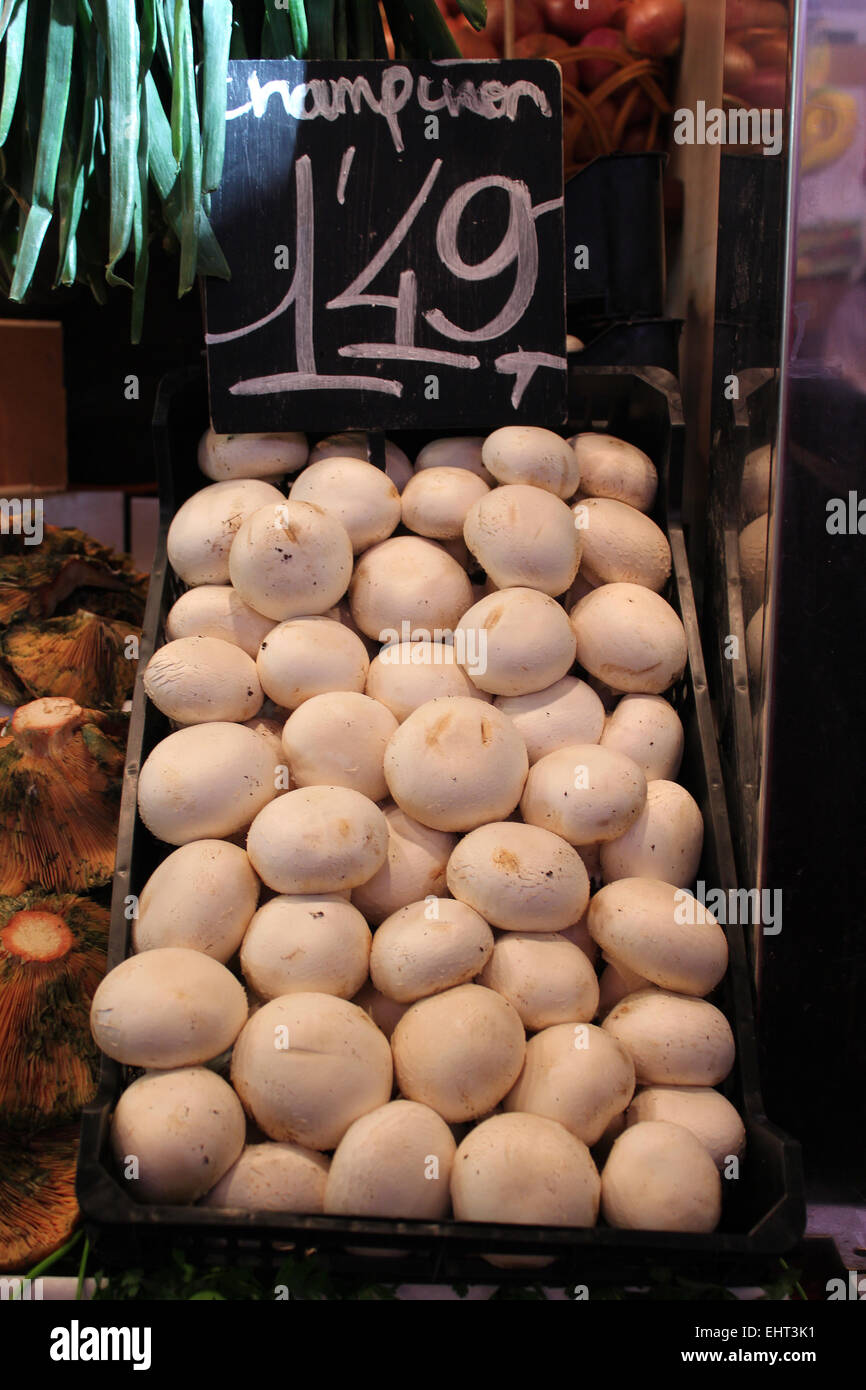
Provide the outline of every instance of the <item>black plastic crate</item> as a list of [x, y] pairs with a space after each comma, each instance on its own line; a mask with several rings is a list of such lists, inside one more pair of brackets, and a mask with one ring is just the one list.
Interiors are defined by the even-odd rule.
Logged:
[[[798, 1147], [766, 1119], [760, 1093], [751, 994], [741, 927], [729, 927], [730, 968], [715, 997], [731, 1020], [737, 1044], [737, 1063], [723, 1089], [744, 1116], [748, 1147], [739, 1180], [727, 1184], [720, 1229], [708, 1235], [467, 1223], [222, 1212], [211, 1208], [138, 1204], [113, 1172], [107, 1147], [111, 1111], [124, 1083], [124, 1068], [104, 1057], [98, 1096], [84, 1111], [77, 1195], [89, 1228], [105, 1258], [139, 1263], [181, 1248], [210, 1263], [276, 1268], [287, 1251], [317, 1251], [333, 1272], [398, 1282], [521, 1281], [538, 1276], [551, 1285], [639, 1282], [651, 1267], [677, 1268], [705, 1280], [754, 1282], [797, 1242], [805, 1226], [805, 1209]], [[685, 545], [678, 512], [683, 421], [675, 379], [659, 369], [573, 369], [570, 374], [572, 410], [569, 432], [596, 427], [625, 437], [648, 451], [660, 467], [661, 484], [657, 518], [666, 522], [673, 555], [673, 572], [666, 595], [683, 618], [690, 647], [687, 671], [670, 696], [685, 725], [686, 743], [681, 778], [699, 803], [706, 822], [700, 878], [727, 891], [736, 886], [728, 824]], [[164, 616], [180, 589], [166, 562], [165, 537], [168, 519], [182, 499], [203, 483], [195, 463], [195, 446], [207, 419], [205, 381], [199, 368], [167, 378], [161, 387], [155, 420], [155, 443], [162, 482], [162, 521], [142, 639], [121, 808], [108, 963], [110, 969], [127, 955], [130, 924], [124, 913], [128, 894], [137, 894], [168, 848], [155, 840], [136, 816], [138, 768], [168, 729], [168, 722], [144, 697], [141, 673], [162, 636]], [[542, 1274], [490, 1268], [481, 1253], [554, 1257]]]
[[[664, 312], [666, 273], [663, 196], [663, 175], [668, 156], [662, 153], [634, 154], [618, 153], [596, 157], [565, 184], [566, 295], [568, 306], [583, 317], [622, 320], [660, 317]], [[577, 269], [575, 249], [586, 246], [588, 265]]]

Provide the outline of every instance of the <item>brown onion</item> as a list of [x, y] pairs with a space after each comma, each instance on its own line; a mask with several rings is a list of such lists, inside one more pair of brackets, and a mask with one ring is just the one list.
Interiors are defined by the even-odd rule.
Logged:
[[[591, 58], [579, 63], [580, 83], [581, 87], [587, 90], [592, 90], [603, 82], [608, 77], [617, 71], [620, 65], [600, 58]], [[581, 40], [579, 48], [602, 48], [623, 53], [624, 49], [622, 35], [616, 30], [603, 27], [589, 31]]]
[[543, 0], [543, 8], [547, 24], [558, 34], [568, 39], [578, 39], [594, 28], [605, 26], [609, 24], [618, 6], [619, 0], [588, 0], [585, 7], [577, 8], [573, 0]]
[[634, 0], [626, 20], [625, 35], [628, 46], [640, 53], [653, 57], [667, 57], [676, 53], [681, 43], [684, 18], [683, 0]]
[[723, 86], [726, 93], [738, 94], [746, 83], [755, 75], [756, 65], [753, 57], [737, 44], [726, 41], [724, 51], [724, 69]]

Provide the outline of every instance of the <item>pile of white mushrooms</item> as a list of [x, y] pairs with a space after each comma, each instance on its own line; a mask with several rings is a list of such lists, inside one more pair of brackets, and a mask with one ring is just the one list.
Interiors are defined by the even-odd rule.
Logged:
[[438, 438], [411, 461], [389, 441], [384, 472], [368, 462], [364, 435], [338, 434], [309, 448], [302, 434], [203, 436], [198, 457], [208, 484], [181, 506], [168, 532], [168, 560], [186, 588], [167, 616], [166, 639], [144, 671], [145, 693], [174, 726], [140, 769], [139, 816], [170, 851], [146, 883], [135, 908], [131, 955], [104, 979], [93, 1001], [92, 1032], [105, 1054], [142, 1073], [120, 1094], [111, 1140], [119, 1171], [139, 1200], [246, 1210], [589, 1227], [708, 1232], [720, 1221], [723, 1171], [743, 1151], [745, 1127], [720, 1089], [735, 1060], [731, 1026], [710, 996], [728, 966], [725, 932], [690, 894], [702, 852], [702, 812], [678, 779], [684, 729], [665, 693], [683, 676], [688, 654], [682, 622], [662, 594], [672, 567], [667, 537], [651, 517], [657, 470], [641, 449], [611, 436], [505, 426], [486, 438]]

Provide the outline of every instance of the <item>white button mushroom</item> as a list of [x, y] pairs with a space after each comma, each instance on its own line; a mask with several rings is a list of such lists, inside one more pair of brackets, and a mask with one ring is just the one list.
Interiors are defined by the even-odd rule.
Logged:
[[465, 468], [436, 467], [424, 469], [410, 480], [402, 494], [402, 520], [405, 527], [416, 534], [436, 540], [463, 539], [464, 523], [470, 510], [489, 494], [489, 487], [480, 477]]
[[528, 426], [505, 426], [495, 431], [487, 437], [482, 448], [482, 461], [490, 473], [502, 484], [525, 484], [544, 489], [563, 499], [572, 497], [577, 491], [580, 481], [580, 469], [574, 449], [558, 435], [546, 429]]
[[295, 617], [322, 614], [338, 602], [347, 589], [352, 573], [352, 545], [347, 532], [340, 522], [317, 506], [304, 502], [283, 500], [279, 505], [262, 507], [243, 522], [234, 538], [229, 556], [229, 570], [232, 583], [246, 603], [265, 616], [281, 621]]
[[244, 829], [276, 794], [274, 759], [266, 741], [252, 730], [233, 723], [218, 722], [196, 725], [173, 732], [156, 745], [140, 770], [137, 801], [142, 820], [157, 838], [177, 846], [203, 838], [224, 838]]
[[351, 889], [367, 881], [386, 859], [388, 839], [387, 821], [377, 805], [353, 789], [330, 786], [317, 786], [291, 790], [263, 809], [250, 826], [246, 844], [251, 863], [266, 885], [280, 893], [297, 894], [332, 892]]
[[471, 983], [425, 998], [411, 1006], [396, 1025], [392, 1037], [395, 1074], [401, 1094], [429, 1106], [450, 1123], [473, 1119], [487, 1114], [505, 1097], [519, 1074], [524, 1060], [525, 1036], [520, 1017], [510, 1004], [496, 992]]
[[389, 1041], [396, 1025], [410, 1006], [388, 998], [375, 989], [369, 979], [352, 1001], [368, 1015]]
[[229, 1170], [203, 1199], [202, 1206], [257, 1212], [270, 1211], [315, 1214], [322, 1212], [330, 1161], [325, 1155], [290, 1143], [266, 1142], [247, 1146]]
[[745, 457], [740, 489], [740, 504], [744, 518], [750, 519], [768, 511], [770, 499], [770, 485], [772, 458], [772, 444], [766, 444], [749, 452]]
[[[562, 930], [558, 933], [580, 948], [594, 966], [599, 954], [598, 948], [589, 933], [587, 921], [587, 911], [577, 922]], [[579, 851], [583, 858], [583, 846]]]
[[526, 822], [550, 830], [577, 847], [618, 838], [638, 817], [646, 801], [646, 781], [642, 772], [630, 759], [594, 744], [573, 744], [545, 755], [530, 768], [521, 802], [521, 812]]
[[184, 947], [200, 951], [225, 964], [237, 950], [257, 906], [261, 886], [244, 849], [217, 839], [203, 839], [186, 844], [173, 852], [151, 874], [139, 896], [137, 917], [133, 922], [133, 945], [136, 953], [166, 946]]
[[724, 932], [710, 911], [670, 883], [639, 877], [627, 877], [605, 886], [591, 900], [588, 914], [589, 930], [602, 951], [637, 974], [666, 989], [689, 995], [703, 996], [711, 992], [722, 978], [727, 967], [728, 951]]
[[293, 618], [274, 627], [262, 642], [257, 659], [257, 670], [264, 692], [280, 706], [293, 711], [311, 697], [334, 691], [364, 691], [370, 661], [363, 643], [347, 626], [327, 616]]
[[438, 543], [416, 536], [391, 537], [368, 550], [357, 561], [349, 592], [352, 617], [363, 634], [382, 642], [392, 642], [418, 636], [435, 637], [437, 633], [451, 632], [472, 603], [472, 588], [465, 570]]
[[492, 925], [503, 930], [525, 932], [556, 932], [578, 921], [589, 901], [590, 885], [582, 860], [573, 847], [559, 836], [537, 826], [510, 822], [491, 822], [472, 831], [459, 842], [448, 863], [447, 884], [454, 897], [471, 906]]
[[229, 554], [236, 534], [245, 520], [262, 507], [284, 504], [285, 498], [275, 486], [259, 480], [239, 480], [216, 483], [202, 489], [187, 500], [176, 513], [169, 527], [167, 539], [167, 556], [174, 572], [188, 585], [225, 585], [229, 583]]
[[314, 504], [337, 519], [347, 529], [355, 555], [389, 537], [401, 520], [401, 500], [399, 491], [384, 472], [364, 461], [349, 457], [331, 457], [311, 463], [295, 481], [290, 491], [290, 500]]
[[369, 927], [359, 911], [337, 894], [278, 896], [261, 906], [252, 918], [242, 944], [240, 962], [245, 980], [261, 999], [268, 1000], [287, 994], [317, 992], [351, 999], [367, 979], [372, 938]]
[[646, 802], [636, 821], [616, 840], [603, 845], [601, 851], [601, 863], [604, 880], [609, 883], [619, 879], [658, 879], [683, 888], [694, 882], [700, 861], [703, 842], [703, 820], [699, 807], [688, 791], [677, 783], [664, 780], [648, 781]]
[[325, 1194], [324, 1211], [334, 1214], [438, 1221], [447, 1214], [450, 1204], [450, 1177], [456, 1146], [450, 1130], [441, 1117], [428, 1107], [412, 1101], [398, 1099], [361, 1117], [351, 1125], [334, 1153]]
[[166, 618], [166, 635], [169, 640], [198, 636], [216, 638], [233, 643], [252, 658], [256, 658], [261, 643], [274, 626], [273, 620], [263, 616], [247, 605], [230, 585], [201, 585], [184, 592], [173, 605]]
[[577, 640], [577, 661], [591, 674], [618, 691], [660, 694], [683, 675], [687, 658], [687, 644], [682, 622], [672, 607], [659, 595], [641, 585], [626, 583], [612, 583], [600, 586], [577, 603], [570, 616]]
[[618, 1040], [589, 1022], [558, 1024], [535, 1034], [527, 1043], [525, 1064], [517, 1082], [504, 1101], [504, 1110], [542, 1115], [559, 1123], [589, 1146], [597, 1141], [612, 1118], [626, 1109], [634, 1092], [635, 1072], [629, 1052]]
[[494, 701], [495, 706], [508, 716], [526, 743], [530, 765], [546, 754], [568, 745], [599, 742], [605, 722], [604, 706], [598, 696], [587, 683], [574, 676], [566, 676], [543, 690], [520, 696], [498, 696]]
[[593, 967], [582, 951], [564, 936], [553, 933], [507, 932], [497, 940], [490, 958], [479, 978], [479, 983], [503, 995], [519, 1014], [527, 1030], [538, 1031], [560, 1023], [588, 1022], [595, 1016], [599, 1000], [599, 986]]
[[743, 588], [743, 603], [746, 610], [751, 615], [752, 610], [760, 603], [764, 595], [768, 557], [769, 529], [769, 517], [766, 513], [759, 516], [744, 527], [739, 536], [739, 551], [740, 575]]
[[385, 776], [393, 799], [410, 817], [437, 830], [468, 831], [489, 821], [507, 818], [518, 804], [528, 770], [525, 745], [508, 718], [493, 707], [468, 698], [446, 697], [421, 705], [399, 727], [390, 740], [384, 757]]
[[660, 695], [628, 694], [623, 696], [607, 719], [599, 740], [602, 746], [628, 756], [643, 770], [648, 781], [674, 779], [679, 771], [684, 747], [684, 731], [680, 719], [670, 702]]
[[583, 597], [592, 592], [597, 586], [589, 582], [585, 575], [579, 572], [563, 600], [564, 605], [569, 612]]
[[550, 596], [562, 595], [574, 581], [581, 559], [581, 534], [569, 508], [556, 496], [539, 488], [522, 485], [507, 485], [481, 496], [467, 509], [463, 534], [467, 546], [496, 587], [502, 589], [520, 586], [538, 590]]
[[387, 997], [402, 1003], [410, 1003], [466, 983], [481, 972], [493, 949], [493, 935], [487, 922], [473, 908], [452, 900], [431, 897], [402, 908], [383, 921], [375, 933], [370, 959], [370, 974], [374, 987]]
[[111, 1121], [111, 1149], [122, 1174], [136, 1174], [128, 1179], [131, 1195], [144, 1202], [178, 1204], [194, 1202], [218, 1182], [239, 1157], [244, 1145], [246, 1126], [242, 1107], [232, 1088], [214, 1072], [206, 1068], [183, 1068], [143, 1075], [120, 1095]]
[[603, 1170], [601, 1182], [602, 1214], [610, 1226], [621, 1229], [706, 1233], [715, 1230], [721, 1217], [722, 1191], [720, 1175], [707, 1151], [691, 1132], [679, 1125], [661, 1121], [643, 1121], [625, 1130], [615, 1142]]
[[630, 995], [614, 1008], [604, 1021], [603, 1028], [624, 1045], [633, 1058], [638, 1082], [642, 1084], [663, 1084], [715, 1086], [725, 1079], [733, 1066], [735, 1047], [730, 1025], [719, 1009], [705, 1000], [659, 989], [653, 989]]
[[386, 859], [373, 876], [352, 891], [352, 901], [369, 923], [377, 925], [396, 911], [429, 896], [442, 897], [446, 889], [446, 865], [456, 842], [455, 835], [425, 826], [412, 818], [393, 803], [382, 808], [388, 826], [388, 846]]
[[605, 956], [606, 963], [599, 980], [599, 993], [598, 1018], [602, 1021], [619, 1002], [630, 994], [655, 987], [649, 981], [629, 969], [620, 962], [614, 962], [612, 958]]
[[416, 474], [430, 468], [447, 467], [465, 469], [476, 475], [489, 485], [493, 485], [494, 479], [484, 466], [482, 460], [483, 436], [455, 436], [432, 440], [422, 447], [415, 460], [414, 469]]
[[197, 636], [180, 638], [166, 643], [155, 652], [144, 670], [143, 681], [145, 692], [154, 705], [169, 718], [184, 726], [216, 721], [242, 722], [255, 717], [264, 699], [254, 661], [236, 645], [218, 638]]
[[636, 509], [622, 502], [606, 498], [587, 498], [575, 504], [573, 511], [583, 544], [581, 570], [586, 580], [593, 585], [622, 581], [639, 584], [659, 593], [667, 582], [671, 569], [671, 549], [665, 534], [655, 522]]
[[303, 466], [308, 456], [308, 447], [305, 435], [299, 432], [218, 434], [210, 426], [198, 444], [198, 466], [206, 476], [216, 481], [241, 478], [263, 479], [293, 473]]
[[639, 1091], [635, 1096], [626, 1114], [627, 1126], [644, 1121], [665, 1121], [679, 1125], [693, 1133], [709, 1152], [718, 1169], [723, 1172], [730, 1158], [739, 1158], [744, 1151], [746, 1139], [745, 1126], [735, 1107], [718, 1091], [708, 1087], [670, 1086], [652, 1086]]
[[385, 749], [398, 724], [392, 713], [382, 704], [366, 695], [353, 692], [334, 692], [314, 696], [307, 700], [290, 716], [283, 731], [283, 746], [295, 786], [302, 787], [330, 785], [350, 788], [375, 801], [385, 799], [387, 791], [383, 768]]
[[242, 986], [222, 963], [198, 951], [166, 946], [127, 958], [107, 974], [96, 989], [91, 1006], [91, 1026], [94, 1039], [102, 1051], [115, 1060], [131, 1066], [163, 1069], [195, 1065], [215, 1058], [231, 1046], [247, 1019], [247, 1000]]
[[591, 843], [593, 844], [575, 846], [583, 861], [592, 885], [597, 887], [601, 885], [602, 879], [600, 856], [600, 843]]
[[759, 678], [761, 673], [763, 657], [764, 633], [767, 610], [766, 605], [761, 604], [756, 610], [747, 624], [745, 639], [746, 656], [750, 679], [755, 683]]
[[334, 1149], [354, 1120], [389, 1101], [392, 1087], [392, 1056], [387, 1040], [363, 1010], [348, 1001], [330, 995], [314, 992], [282, 996], [261, 1007], [244, 1027], [233, 1049], [230, 1079], [248, 1113], [263, 1132], [273, 1139], [298, 1143], [316, 1150]]
[[564, 609], [547, 595], [531, 588], [511, 588], [495, 592], [471, 606], [458, 622], [456, 640], [461, 663], [476, 687], [495, 695], [519, 696], [545, 689], [566, 675], [575, 659], [576, 640]]
[[387, 706], [400, 724], [418, 707], [430, 700], [445, 696], [463, 696], [490, 702], [491, 696], [476, 687], [458, 663], [455, 647], [450, 642], [423, 640], [417, 641], [395, 642], [385, 647], [371, 662], [365, 693]]
[[[332, 457], [346, 458], [351, 457], [364, 461], [368, 460], [367, 433], [350, 430], [330, 435], [318, 442], [311, 451], [309, 458], [310, 464]], [[404, 451], [391, 440], [386, 439], [384, 443], [385, 453], [385, 473], [401, 493], [412, 474], [412, 464]]]
[[593, 1227], [597, 1220], [601, 1183], [587, 1146], [552, 1120], [529, 1114], [494, 1115], [473, 1129], [459, 1145], [452, 1168], [451, 1191], [455, 1219], [465, 1221], [577, 1227]]
[[656, 468], [647, 455], [634, 445], [613, 436], [591, 432], [574, 435], [569, 441], [575, 453], [580, 469], [581, 490], [586, 496], [616, 499], [645, 513], [650, 511], [655, 500], [658, 481]]
[[[275, 769], [283, 764], [282, 737], [282, 731], [286, 721], [285, 714], [282, 720], [270, 718], [260, 715], [244, 722], [244, 727], [249, 728], [263, 739], [274, 761]], [[278, 792], [289, 790], [288, 786], [281, 783], [278, 786]]]

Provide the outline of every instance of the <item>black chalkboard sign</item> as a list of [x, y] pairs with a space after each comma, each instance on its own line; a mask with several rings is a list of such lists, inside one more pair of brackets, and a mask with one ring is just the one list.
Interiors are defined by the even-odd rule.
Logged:
[[232, 270], [231, 282], [206, 282], [207, 349], [212, 423], [220, 433], [288, 429], [479, 427], [526, 421], [555, 426], [566, 418], [566, 387], [560, 71], [553, 62], [312, 62], [243, 60], [229, 66], [226, 154], [222, 184], [212, 198], [211, 219]]

